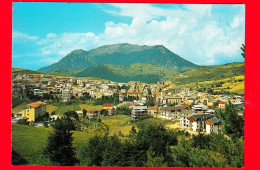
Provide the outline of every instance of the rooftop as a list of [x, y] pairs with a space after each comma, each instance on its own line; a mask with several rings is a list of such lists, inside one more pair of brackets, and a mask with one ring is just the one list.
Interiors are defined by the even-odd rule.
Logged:
[[46, 105], [46, 103], [39, 101], [33, 103], [27, 104], [27, 106], [35, 108], [40, 107]]

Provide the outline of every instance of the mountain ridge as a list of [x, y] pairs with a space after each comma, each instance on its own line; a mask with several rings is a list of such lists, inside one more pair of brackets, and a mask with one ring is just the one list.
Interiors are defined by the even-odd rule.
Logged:
[[198, 65], [192, 63], [184, 59], [178, 55], [172, 52], [163, 46], [161, 45], [149, 46], [145, 45], [139, 46], [141, 45], [135, 45], [124, 43], [125, 44], [120, 44], [106, 45], [87, 51], [80, 49], [75, 50], [70, 53], [63, 58], [58, 62], [48, 66], [41, 68], [37, 71], [45, 72], [49, 72], [53, 70], [60, 69], [70, 69], [75, 70], [84, 69], [103, 64], [128, 65], [139, 63], [144, 63], [153, 64], [157, 66], [164, 67], [173, 71], [177, 71], [181, 72], [189, 70], [189, 69], [198, 67]]

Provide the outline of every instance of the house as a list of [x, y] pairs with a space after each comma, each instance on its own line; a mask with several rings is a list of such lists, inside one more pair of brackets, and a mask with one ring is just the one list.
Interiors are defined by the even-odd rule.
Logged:
[[23, 90], [21, 86], [15, 85], [12, 87], [12, 93], [15, 94], [22, 94]]
[[191, 131], [195, 131], [200, 132], [205, 131], [206, 126], [205, 125], [205, 121], [211, 118], [212, 116], [209, 114], [204, 114], [200, 115], [192, 115], [192, 116], [188, 118], [190, 124], [189, 125]]
[[28, 120], [26, 121], [31, 122], [35, 122], [36, 119], [41, 115], [45, 114], [46, 112], [46, 103], [39, 101], [33, 103], [27, 104], [27, 108], [22, 111], [22, 118], [27, 118]]
[[110, 103], [104, 103], [102, 106], [104, 107], [102, 108], [108, 111], [108, 116], [110, 116], [114, 115], [115, 111], [115, 108], [112, 107]]
[[168, 107], [163, 107], [161, 111], [161, 118], [162, 118], [166, 119], [171, 120], [175, 118], [175, 119], [179, 116], [177, 116], [178, 114], [177, 107], [173, 106], [166, 106]]
[[98, 117], [99, 111], [97, 110], [90, 110], [88, 114], [89, 119], [91, 119], [97, 117]]
[[227, 102], [221, 101], [218, 103], [218, 107], [221, 109], [225, 109], [225, 104], [226, 106]]
[[205, 120], [206, 128], [206, 132], [207, 134], [216, 133], [220, 132], [223, 128], [223, 124], [224, 124], [223, 120], [221, 120], [215, 117], [213, 117], [209, 119], [206, 121]]
[[75, 111], [79, 117], [83, 117], [83, 111], [79, 110], [80, 111]]
[[192, 111], [190, 110], [186, 110], [182, 112], [179, 117], [180, 121], [180, 126], [189, 127], [190, 121], [187, 119], [192, 116]]
[[147, 116], [148, 114], [148, 110], [147, 106], [133, 106], [131, 114], [133, 120], [134, 119], [135, 120], [140, 118], [143, 117]]
[[153, 106], [148, 106], [148, 114], [150, 115], [154, 115], [152, 116], [157, 115], [158, 115], [159, 107]]
[[140, 99], [142, 98], [142, 92], [134, 92], [128, 91], [127, 93], [127, 97], [134, 97]]
[[62, 94], [61, 99], [62, 97], [62, 102], [69, 102], [71, 98], [72, 94], [71, 96], [71, 91], [67, 89], [63, 89], [65, 90], [62, 90]]
[[126, 96], [126, 92], [121, 92], [123, 91], [119, 92], [119, 101], [123, 101], [125, 96]]
[[204, 112], [204, 113], [209, 109], [208, 106], [204, 105], [193, 105], [192, 107], [192, 111], [195, 113], [200, 112]]
[[178, 103], [176, 104], [181, 103], [182, 103], [182, 97], [169, 97], [167, 100], [168, 103], [173, 103], [171, 104]]
[[115, 113], [115, 108], [113, 107], [109, 107], [106, 109], [108, 112], [108, 116], [113, 116]]

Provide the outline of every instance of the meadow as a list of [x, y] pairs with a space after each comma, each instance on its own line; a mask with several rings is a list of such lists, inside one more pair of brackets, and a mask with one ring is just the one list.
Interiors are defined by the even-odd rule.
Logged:
[[[110, 117], [101, 117], [101, 122], [95, 120], [91, 121], [85, 120], [81, 120], [81, 123], [87, 123], [87, 128], [83, 130], [79, 130], [73, 131], [73, 146], [76, 150], [77, 155], [83, 145], [87, 144], [88, 140], [96, 135], [100, 135], [108, 132], [110, 137], [111, 135], [120, 133], [124, 136], [128, 135], [133, 125], [138, 131], [138, 126], [146, 124], [151, 124], [160, 125], [158, 124], [167, 125], [173, 123], [173, 121], [165, 120], [157, 118], [150, 118], [131, 123], [131, 117], [123, 115], [117, 115]], [[24, 125], [12, 124], [12, 149], [19, 153], [22, 157], [28, 161], [28, 165], [37, 165], [37, 159], [42, 155], [43, 151], [47, 144], [47, 139], [50, 133], [53, 132], [53, 128], [51, 126], [47, 128], [41, 127], [37, 127]], [[93, 127], [92, 125], [98, 125]]]

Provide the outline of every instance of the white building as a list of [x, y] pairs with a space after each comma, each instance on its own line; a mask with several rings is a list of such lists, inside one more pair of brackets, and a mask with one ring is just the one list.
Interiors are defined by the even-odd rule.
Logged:
[[147, 106], [133, 106], [131, 114], [133, 120], [134, 119], [135, 120], [145, 116], [148, 115], [148, 110]]

